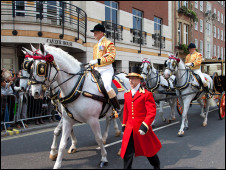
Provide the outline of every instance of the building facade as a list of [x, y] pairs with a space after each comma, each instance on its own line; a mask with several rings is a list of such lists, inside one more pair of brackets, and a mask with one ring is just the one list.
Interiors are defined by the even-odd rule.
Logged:
[[[188, 51], [184, 48], [186, 48], [188, 44], [192, 42], [196, 44], [197, 49], [203, 56], [203, 61], [211, 61], [222, 60], [222, 63], [223, 67], [221, 67], [221, 64], [202, 65], [202, 71], [210, 75], [217, 71], [220, 75], [223, 68], [223, 73], [225, 76], [225, 63], [223, 63], [225, 60], [225, 1], [175, 1], [174, 4], [176, 10], [174, 11], [175, 19], [174, 27], [176, 28], [174, 32], [175, 36], [174, 35], [175, 45], [174, 52], [179, 51], [181, 57], [184, 59]], [[192, 11], [196, 12], [196, 17], [192, 15]]]
[[18, 71], [25, 55], [20, 51], [22, 47], [30, 49], [30, 42], [34, 47], [38, 48], [40, 43], [48, 43], [61, 48], [83, 63], [89, 62], [93, 57], [93, 47], [97, 42], [90, 31], [95, 25], [99, 23], [104, 25], [106, 29], [106, 36], [115, 43], [116, 49], [116, 60], [114, 64], [115, 71], [119, 72], [124, 71], [129, 73], [131, 66], [141, 64], [143, 58], [149, 58], [157, 69], [162, 70], [164, 62], [169, 53], [174, 53], [173, 24], [173, 2], [169, 1], [1, 1], [1, 62], [2, 60], [1, 68], [12, 69]]

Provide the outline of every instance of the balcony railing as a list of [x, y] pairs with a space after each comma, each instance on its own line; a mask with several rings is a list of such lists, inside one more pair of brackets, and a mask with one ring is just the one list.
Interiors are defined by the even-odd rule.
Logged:
[[155, 33], [157, 34], [152, 34], [152, 38], [154, 39], [154, 44], [152, 46], [159, 48], [160, 48], [160, 42], [161, 44], [161, 48], [165, 48], [165, 37], [161, 36], [159, 35], [161, 34]]
[[133, 39], [132, 42], [138, 44], [146, 45], [147, 44], [146, 41], [147, 33], [143, 31], [135, 29], [130, 29], [130, 33], [134, 34], [133, 35]]
[[115, 40], [119, 40], [117, 41], [123, 40], [122, 35], [123, 30], [123, 26], [118, 24], [113, 23], [109, 21], [102, 21], [102, 25], [104, 25], [106, 34], [106, 37], [109, 38], [114, 39], [114, 43], [115, 45]]
[[55, 26], [57, 28], [62, 28], [62, 33], [58, 36], [61, 40], [64, 36], [64, 29], [67, 29], [76, 32], [75, 41], [79, 40], [80, 33], [83, 37], [82, 39], [84, 43], [86, 42], [87, 22], [87, 16], [85, 12], [80, 8], [70, 3], [67, 3], [63, 1], [5, 1], [1, 1], [1, 22], [13, 22], [13, 30], [12, 34], [17, 35], [16, 27], [16, 23], [26, 23], [30, 24], [34, 23], [40, 25], [40, 31], [38, 32], [38, 36], [42, 37], [42, 31], [44, 31], [42, 28], [43, 25], [51, 26]]

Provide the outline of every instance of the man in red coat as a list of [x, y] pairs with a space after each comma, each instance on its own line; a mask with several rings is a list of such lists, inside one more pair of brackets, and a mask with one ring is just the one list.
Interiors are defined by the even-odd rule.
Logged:
[[128, 77], [130, 82], [131, 89], [123, 95], [125, 100], [124, 105], [123, 118], [122, 131], [124, 132], [122, 141], [121, 152], [121, 156], [124, 161], [124, 169], [132, 169], [132, 164], [134, 153], [135, 157], [140, 156], [146, 156], [152, 166], [156, 169], [160, 169], [160, 162], [157, 153], [161, 148], [161, 144], [159, 140], [152, 130], [151, 125], [156, 115], [156, 105], [152, 93], [146, 90], [140, 86], [140, 83], [142, 78], [139, 67], [133, 67], [131, 72], [125, 77]]

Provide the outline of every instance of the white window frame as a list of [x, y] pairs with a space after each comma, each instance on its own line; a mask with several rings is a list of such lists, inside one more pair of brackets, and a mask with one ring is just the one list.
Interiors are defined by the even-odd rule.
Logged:
[[203, 11], [203, 1], [200, 1], [200, 11], [204, 12]]
[[216, 14], [216, 8], [214, 8], [214, 14]]
[[184, 38], [183, 36], [184, 40], [183, 42], [184, 42], [185, 45], [186, 43], [188, 46], [188, 31], [189, 29], [187, 24], [184, 24]]
[[221, 58], [223, 61], [223, 47], [221, 47]]
[[218, 20], [220, 23], [220, 11], [218, 11]]
[[199, 31], [198, 30], [198, 21], [194, 23], [195, 30]]
[[216, 56], [216, 45], [214, 45], [214, 56]]
[[221, 57], [220, 56], [220, 48], [221, 47], [217, 46], [217, 58]]
[[223, 42], [223, 30], [221, 30], [221, 39]]
[[223, 20], [223, 14], [221, 12], [221, 23], [223, 24], [224, 23]]
[[206, 31], [207, 35], [211, 35], [211, 28], [210, 25], [211, 27], [210, 23], [206, 23]]
[[195, 43], [197, 49], [198, 47], [198, 39], [195, 39]]
[[214, 26], [214, 38], [216, 38], [216, 26]]
[[195, 1], [195, 8], [198, 9], [198, 2], [200, 1]]
[[188, 8], [188, 1], [183, 1], [183, 5]]
[[203, 54], [203, 42], [204, 41], [200, 40], [200, 53]]
[[[180, 22], [178, 22], [178, 26], [177, 29], [179, 34], [177, 34], [178, 38], [177, 43], [178, 41], [178, 45], [182, 43], [182, 23]], [[179, 30], [179, 28], [180, 28], [180, 29]]]
[[203, 21], [204, 20], [200, 19], [200, 32], [203, 32]]
[[207, 43], [207, 52], [206, 50], [207, 57], [206, 58], [210, 59], [210, 50], [211, 52], [210, 47], [210, 43]]
[[220, 31], [218, 27], [217, 31], [218, 29], [217, 33], [218, 31], [217, 35], [217, 39], [220, 39]]

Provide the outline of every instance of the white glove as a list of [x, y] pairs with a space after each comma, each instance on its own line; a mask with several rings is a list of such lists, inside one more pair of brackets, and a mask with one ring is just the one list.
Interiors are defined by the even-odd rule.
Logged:
[[145, 133], [141, 130], [139, 130], [140, 135], [145, 135]]
[[185, 66], [193, 66], [193, 63], [186, 63]]
[[88, 63], [92, 65], [99, 63], [98, 62], [98, 60], [96, 58], [95, 60], [92, 60]]

